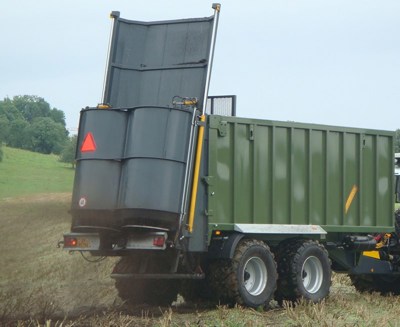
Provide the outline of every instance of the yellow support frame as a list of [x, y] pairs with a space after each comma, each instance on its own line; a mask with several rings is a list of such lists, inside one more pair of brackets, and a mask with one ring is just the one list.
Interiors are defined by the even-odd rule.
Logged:
[[199, 127], [197, 145], [194, 166], [193, 178], [191, 195], [189, 215], [188, 224], [188, 230], [191, 234], [193, 230], [195, 212], [197, 196], [199, 176], [203, 144], [204, 132], [204, 128], [205, 116], [204, 114], [200, 116], [200, 122], [202, 122]]

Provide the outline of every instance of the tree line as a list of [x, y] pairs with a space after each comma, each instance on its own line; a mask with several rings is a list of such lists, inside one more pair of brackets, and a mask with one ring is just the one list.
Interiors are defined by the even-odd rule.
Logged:
[[24, 95], [22, 96], [14, 96], [12, 99], [6, 98], [0, 102], [0, 141], [8, 146], [46, 154], [54, 153], [55, 154], [60, 154], [68, 139], [68, 132], [66, 128], [65, 115], [63, 111], [56, 108], [51, 108], [49, 103], [40, 97], [31, 95]]

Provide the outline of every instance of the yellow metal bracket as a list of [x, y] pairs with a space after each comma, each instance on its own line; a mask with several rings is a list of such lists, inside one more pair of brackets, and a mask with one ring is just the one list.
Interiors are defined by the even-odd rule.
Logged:
[[[199, 176], [203, 144], [204, 128], [204, 124], [200, 124], [199, 127], [197, 144], [195, 157], [193, 177], [191, 197], [190, 204], [189, 216], [188, 221], [188, 230], [191, 234], [193, 230], [195, 212], [197, 196]], [[205, 116], [204, 114], [200, 116], [200, 122], [205, 122]]]
[[376, 248], [379, 249], [383, 247], [389, 243], [387, 242], [389, 242], [392, 235], [389, 233], [385, 233], [381, 241], [380, 242], [376, 244]]
[[109, 109], [112, 107], [108, 104], [98, 104], [97, 108], [100, 109]]

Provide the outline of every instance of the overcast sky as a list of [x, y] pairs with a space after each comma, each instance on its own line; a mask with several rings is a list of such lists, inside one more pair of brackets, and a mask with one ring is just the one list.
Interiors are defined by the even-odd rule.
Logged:
[[[225, 0], [222, 5], [211, 84], [210, 95], [236, 94], [238, 98], [237, 116], [390, 130], [400, 129], [400, 0], [337, 0], [333, 1], [311, 0], [263, 0], [257, 1]], [[196, 0], [140, 0], [0, 0], [0, 38], [2, 46], [0, 52], [0, 99], [27, 94], [42, 96], [51, 106], [65, 111], [68, 128], [73, 129], [78, 126], [79, 112], [82, 107], [96, 105], [100, 103], [111, 21], [108, 14], [112, 11], [120, 11], [123, 18], [145, 21], [212, 16], [213, 12], [211, 8], [212, 1]]]

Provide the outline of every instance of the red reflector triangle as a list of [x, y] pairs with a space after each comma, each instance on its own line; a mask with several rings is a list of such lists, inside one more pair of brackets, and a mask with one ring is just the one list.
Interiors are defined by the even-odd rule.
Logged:
[[96, 149], [96, 144], [92, 133], [90, 132], [88, 132], [85, 137], [81, 147], [81, 152], [94, 152]]

